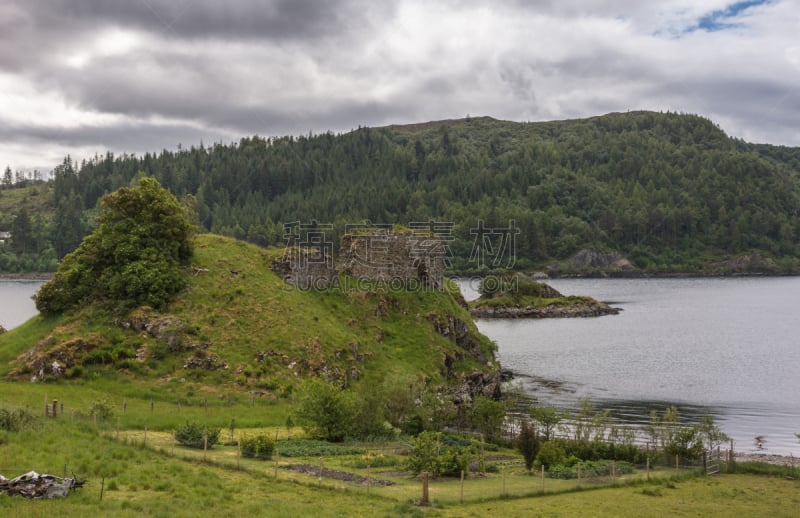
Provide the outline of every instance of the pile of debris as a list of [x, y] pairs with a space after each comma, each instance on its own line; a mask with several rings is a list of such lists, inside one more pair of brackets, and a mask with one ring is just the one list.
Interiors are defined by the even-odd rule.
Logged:
[[67, 496], [70, 489], [83, 487], [86, 481], [75, 478], [63, 478], [47, 474], [39, 474], [33, 471], [27, 473], [10, 480], [0, 475], [0, 494], [17, 495], [29, 498], [37, 499], [46, 498], [62, 498]]

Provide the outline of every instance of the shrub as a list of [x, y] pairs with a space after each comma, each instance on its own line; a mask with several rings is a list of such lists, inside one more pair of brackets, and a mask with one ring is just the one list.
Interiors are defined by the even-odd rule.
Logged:
[[204, 448], [205, 439], [207, 436], [207, 444], [209, 448], [218, 442], [220, 432], [220, 428], [213, 428], [197, 423], [187, 423], [178, 428], [175, 432], [175, 438], [177, 442], [185, 446], [196, 448]]
[[29, 411], [25, 409], [11, 410], [0, 408], [0, 429], [9, 432], [20, 432], [34, 427], [38, 421], [37, 417]]
[[547, 441], [542, 444], [536, 457], [535, 462], [538, 465], [543, 465], [547, 468], [563, 463], [566, 455], [563, 449], [555, 441]]
[[105, 398], [94, 401], [89, 413], [91, 416], [95, 416], [101, 420], [106, 420], [111, 418], [114, 414], [114, 408], [112, 404]]
[[265, 434], [259, 434], [261, 435], [249, 436], [245, 436], [240, 439], [241, 455], [248, 458], [262, 459], [266, 460], [271, 458], [276, 445], [273, 440]]

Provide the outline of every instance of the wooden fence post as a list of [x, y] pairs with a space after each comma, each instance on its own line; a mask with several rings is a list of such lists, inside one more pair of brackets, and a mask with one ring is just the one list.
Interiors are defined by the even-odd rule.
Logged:
[[322, 480], [323, 474], [323, 458], [321, 455], [319, 458], [319, 470], [318, 487], [321, 487]]
[[208, 437], [207, 433], [204, 433], [204, 454], [203, 459], [205, 463], [207, 460], [208, 439]]
[[464, 485], [465, 473], [463, 469], [461, 470], [460, 491], [460, 503], [463, 504], [464, 498]]
[[425, 507], [429, 506], [429, 494], [428, 479], [429, 473], [425, 470], [422, 474], [422, 499], [420, 505]]
[[542, 464], [541, 469], [541, 491], [542, 495], [544, 493], [545, 483], [545, 468], [544, 464]]
[[581, 463], [578, 463], [577, 468], [577, 483], [579, 487], [581, 483]]
[[502, 496], [506, 496], [506, 470], [505, 465], [502, 469]]
[[679, 455], [676, 454], [675, 457], [675, 463], [676, 477], [679, 476]]
[[646, 459], [646, 467], [647, 479], [649, 482], [650, 478], [650, 458], [649, 455]]

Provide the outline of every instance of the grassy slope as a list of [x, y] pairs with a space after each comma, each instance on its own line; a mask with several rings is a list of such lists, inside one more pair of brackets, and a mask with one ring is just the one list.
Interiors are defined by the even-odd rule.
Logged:
[[[230, 367], [213, 371], [183, 369], [184, 361], [196, 354], [189, 350], [170, 352], [164, 340], [113, 325], [113, 315], [92, 306], [72, 314], [48, 320], [38, 316], [13, 331], [0, 336], [0, 375], [20, 367], [10, 361], [50, 334], [55, 345], [79, 337], [97, 345], [115, 366], [86, 365], [79, 382], [134, 396], [162, 398], [166, 394], [184, 393], [182, 378], [210, 393], [243, 392], [246, 388], [271, 391], [278, 395], [289, 393], [303, 377], [326, 368], [343, 374], [354, 366], [359, 372], [360, 382], [405, 386], [424, 377], [441, 383], [445, 356], [464, 355], [459, 346], [435, 332], [432, 317], [442, 321], [449, 314], [470, 322], [471, 331], [487, 358], [492, 358], [492, 344], [478, 332], [467, 313], [451, 295], [442, 293], [387, 293], [332, 290], [325, 292], [305, 292], [291, 288], [269, 269], [271, 256], [279, 253], [213, 234], [198, 236], [192, 266], [208, 271], [186, 273], [190, 286], [164, 314], [149, 313], [149, 319], [172, 317], [178, 339], [184, 343], [210, 344], [204, 352], [216, 354]], [[457, 373], [488, 369], [487, 365], [467, 356], [456, 364]], [[260, 365], [255, 354], [269, 350], [285, 356], [290, 360], [274, 358]], [[147, 350], [145, 362], [130, 358], [138, 348]], [[360, 358], [356, 358], [352, 347], [356, 342]], [[296, 360], [294, 371], [286, 364]], [[27, 379], [31, 373], [25, 373], [17, 379]]]

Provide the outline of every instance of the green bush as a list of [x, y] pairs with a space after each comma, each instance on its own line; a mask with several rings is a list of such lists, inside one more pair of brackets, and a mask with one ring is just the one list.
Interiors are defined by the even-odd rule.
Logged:
[[526, 469], [529, 471], [532, 469], [534, 462], [540, 448], [540, 441], [533, 426], [524, 420], [517, 440], [517, 448], [524, 457]]
[[566, 455], [563, 448], [554, 441], [546, 441], [541, 446], [535, 460], [536, 465], [543, 465], [547, 468], [563, 463], [566, 457]]
[[207, 444], [209, 448], [218, 442], [220, 432], [220, 428], [213, 428], [197, 423], [192, 423], [186, 422], [186, 424], [179, 427], [175, 432], [175, 438], [177, 442], [185, 446], [196, 448], [204, 448], [205, 439], [207, 436]]
[[38, 418], [29, 411], [25, 409], [9, 410], [4, 408], [0, 408], [0, 429], [9, 432], [18, 432], [33, 428], [35, 427], [38, 422]]
[[240, 440], [240, 447], [242, 456], [249, 458], [262, 459], [266, 460], [271, 458], [276, 445], [273, 440], [265, 434], [259, 434], [261, 435], [249, 436], [243, 436]]

